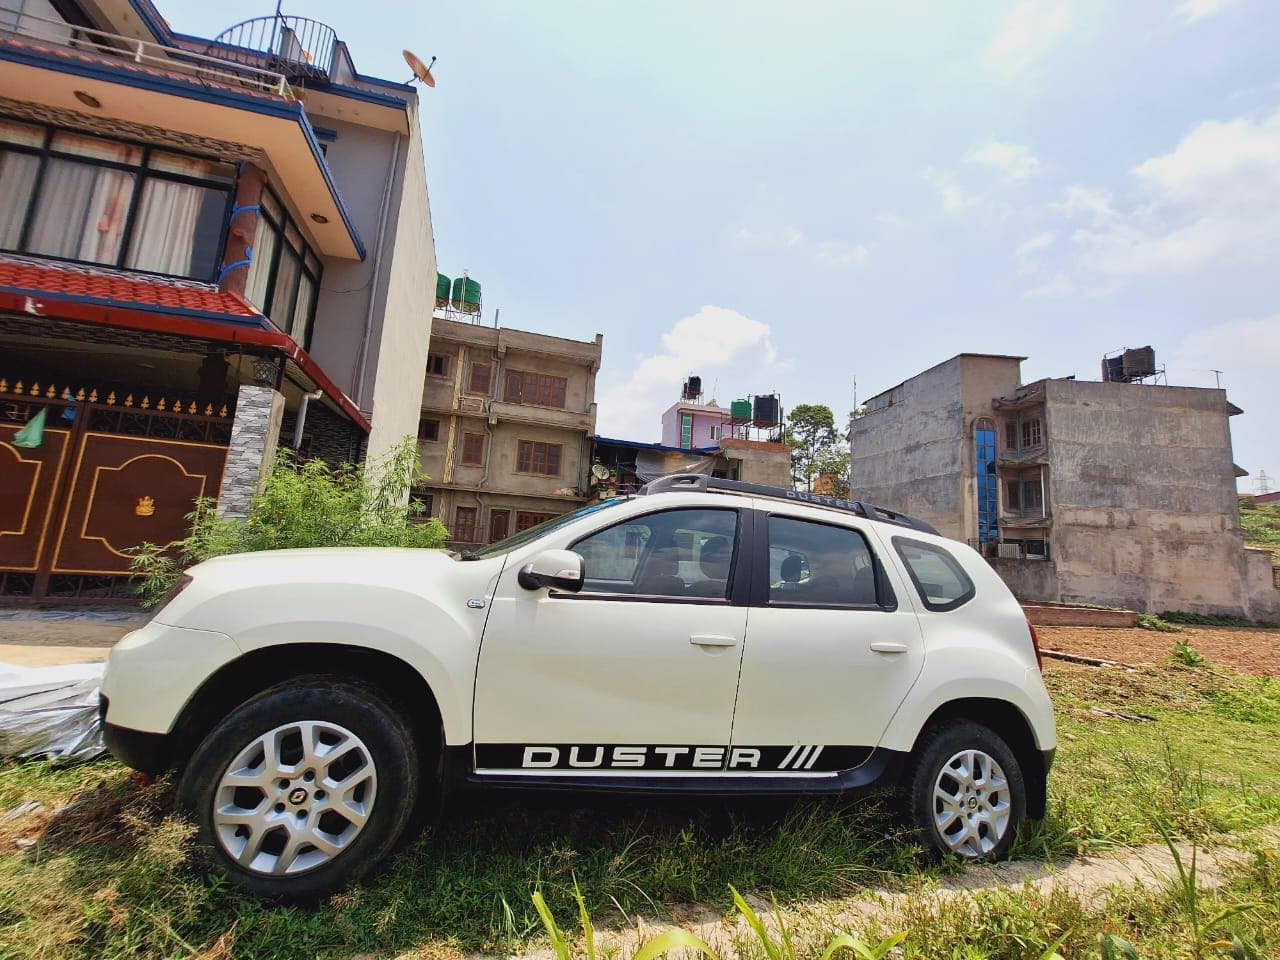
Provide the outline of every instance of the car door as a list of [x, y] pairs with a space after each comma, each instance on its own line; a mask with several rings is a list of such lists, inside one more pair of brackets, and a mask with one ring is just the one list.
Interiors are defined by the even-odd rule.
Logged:
[[481, 645], [474, 706], [475, 760], [477, 772], [598, 775], [719, 773], [725, 764], [746, 621], [746, 598], [750, 587], [748, 555], [743, 551], [743, 525], [752, 522], [750, 509], [691, 507], [656, 511], [630, 517], [564, 545], [584, 556], [585, 581], [580, 593], [526, 589], [517, 582], [523, 561], [508, 563], [499, 580]]
[[872, 528], [854, 518], [824, 519], [820, 513], [773, 513], [763, 509], [756, 517], [757, 562], [732, 738], [731, 773], [769, 772], [790, 775], [825, 775], [856, 767], [866, 760], [923, 667], [924, 654], [918, 621], [895, 564], [887, 562]]

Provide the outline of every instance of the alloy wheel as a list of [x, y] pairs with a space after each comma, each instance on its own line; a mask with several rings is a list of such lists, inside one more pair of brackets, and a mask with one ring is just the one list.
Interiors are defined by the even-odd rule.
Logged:
[[971, 749], [956, 753], [944, 764], [936, 780], [933, 793], [933, 818], [935, 827], [941, 839], [952, 852], [967, 859], [976, 859], [990, 854], [1003, 838], [1010, 825], [1011, 806], [1008, 780], [998, 762], [984, 751]]
[[368, 821], [376, 796], [377, 776], [371, 753], [362, 740], [346, 728], [330, 722], [311, 720], [283, 724], [255, 738], [238, 753], [222, 774], [213, 797], [212, 828], [224, 852], [243, 869], [264, 876], [292, 876], [320, 867], [348, 849]]

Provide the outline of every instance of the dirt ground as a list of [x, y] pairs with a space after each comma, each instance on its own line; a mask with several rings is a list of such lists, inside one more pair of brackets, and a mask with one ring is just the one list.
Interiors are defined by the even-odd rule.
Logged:
[[1165, 633], [1134, 628], [1105, 628], [1047, 626], [1037, 628], [1042, 648], [1103, 659], [1131, 665], [1159, 664], [1168, 660], [1177, 642], [1186, 642], [1213, 665], [1245, 674], [1280, 677], [1280, 630], [1215, 627], [1184, 627], [1180, 633]]
[[145, 620], [146, 614], [134, 609], [81, 609], [55, 610], [0, 610], [0, 662], [28, 666], [50, 666], [104, 660], [112, 646], [126, 633], [138, 628]]

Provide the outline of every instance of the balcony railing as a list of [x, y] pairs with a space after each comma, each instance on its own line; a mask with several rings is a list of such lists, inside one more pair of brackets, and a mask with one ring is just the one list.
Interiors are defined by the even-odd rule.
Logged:
[[980, 541], [975, 538], [969, 538], [969, 545], [987, 559], [1033, 560], [1048, 560], [1050, 556], [1050, 545], [1048, 539], [1030, 538], [1018, 540], [1005, 540], [1007, 539]]
[[329, 78], [338, 40], [335, 31], [326, 24], [301, 17], [278, 15], [249, 19], [224, 30], [207, 49], [206, 54], [216, 50], [226, 57], [233, 57], [246, 63], [264, 63], [294, 80], [325, 80]]
[[295, 98], [285, 74], [215, 56], [194, 52], [37, 16], [20, 11], [0, 10], [0, 40], [11, 37], [103, 56], [128, 60], [138, 65], [190, 75], [204, 82], [243, 87], [289, 99]]

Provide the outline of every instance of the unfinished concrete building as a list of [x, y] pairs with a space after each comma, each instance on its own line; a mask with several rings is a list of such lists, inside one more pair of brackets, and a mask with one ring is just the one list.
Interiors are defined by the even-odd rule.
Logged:
[[983, 553], [1021, 599], [1097, 603], [1151, 612], [1177, 610], [1280, 621], [1280, 593], [1268, 553], [1244, 548], [1228, 419], [1239, 412], [1222, 390], [1120, 382], [1089, 382], [1064, 377], [1021, 384], [1020, 357], [962, 353], [870, 399], [850, 430], [853, 496], [926, 518], [945, 535], [967, 542]]
[[439, 516], [451, 531], [451, 542], [459, 546], [490, 543], [584, 504], [588, 498], [591, 438], [596, 424], [595, 382], [602, 351], [602, 334], [589, 341], [580, 341], [436, 316], [432, 326], [419, 433], [422, 467], [432, 480], [414, 492], [432, 516]]

